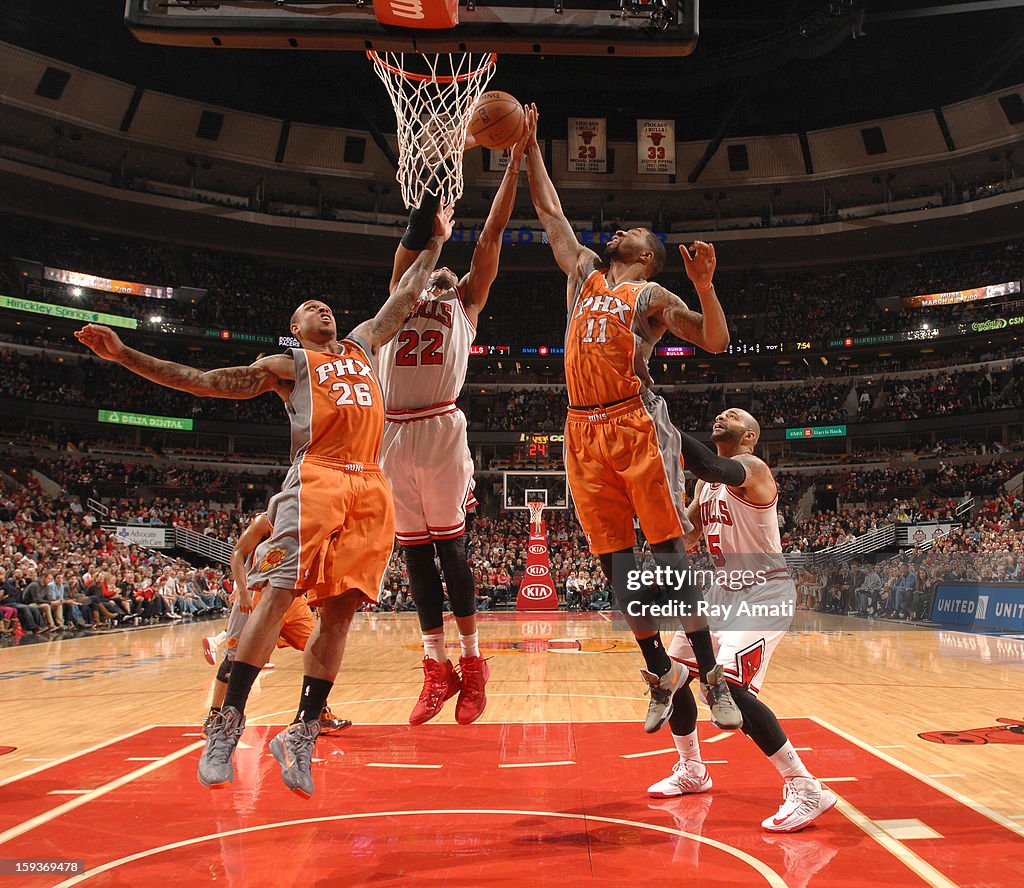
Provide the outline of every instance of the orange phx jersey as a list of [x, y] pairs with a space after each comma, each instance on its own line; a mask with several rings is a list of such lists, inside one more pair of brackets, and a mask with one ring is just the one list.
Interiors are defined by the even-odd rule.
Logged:
[[624, 282], [610, 288], [602, 270], [595, 270], [582, 282], [568, 320], [565, 350], [565, 371], [570, 404], [565, 435], [565, 458], [568, 484], [592, 552], [602, 555], [631, 549], [636, 539], [632, 518], [636, 515], [648, 541], [654, 544], [681, 537], [690, 527], [684, 507], [681, 437], [672, 424], [664, 400], [651, 392], [652, 381], [646, 363], [657, 337], [646, 318], [655, 282]]
[[340, 341], [338, 354], [294, 348], [290, 350], [295, 364], [295, 384], [286, 405], [291, 423], [292, 464], [278, 494], [271, 499], [267, 511], [273, 532], [255, 551], [248, 581], [255, 589], [267, 584], [288, 590], [307, 590], [308, 602], [313, 605], [354, 590], [376, 601], [394, 541], [394, 511], [391, 490], [378, 465], [384, 426], [384, 397], [369, 346], [351, 338]]
[[570, 404], [582, 406], [607, 405], [636, 396], [652, 384], [638, 337], [653, 343], [654, 337], [645, 318], [653, 282], [624, 282], [610, 288], [602, 270], [595, 270], [583, 282], [568, 320], [565, 348], [565, 370]]
[[355, 463], [376, 464], [379, 460], [384, 422], [384, 400], [374, 363], [365, 349], [353, 340], [347, 339], [339, 343], [340, 353], [315, 352], [297, 348], [291, 349], [295, 364], [295, 385], [287, 406], [291, 422], [291, 461], [308, 457], [321, 457]]

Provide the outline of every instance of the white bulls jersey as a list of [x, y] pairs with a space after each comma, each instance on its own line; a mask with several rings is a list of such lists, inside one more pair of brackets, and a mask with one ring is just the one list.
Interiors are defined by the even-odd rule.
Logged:
[[465, 531], [466, 513], [476, 505], [474, 494], [474, 464], [467, 442], [466, 419], [455, 403], [465, 381], [470, 347], [475, 337], [475, 328], [466, 313], [455, 287], [438, 298], [425, 294], [411, 311], [398, 335], [378, 352], [380, 375], [385, 388], [386, 417], [381, 465], [392, 486], [396, 513], [396, 537], [405, 546], [456, 538]]
[[698, 496], [699, 507], [705, 540], [715, 569], [731, 572], [765, 571], [767, 581], [791, 579], [783, 556], [777, 515], [778, 487], [770, 503], [762, 505], [752, 503], [724, 484], [703, 483]]
[[379, 351], [380, 374], [386, 393], [386, 413], [388, 419], [398, 420], [414, 412], [418, 415], [431, 408], [454, 409], [454, 404], [465, 382], [470, 347], [476, 335], [475, 327], [467, 316], [457, 290], [453, 288], [438, 298], [425, 293], [413, 308], [397, 336]]

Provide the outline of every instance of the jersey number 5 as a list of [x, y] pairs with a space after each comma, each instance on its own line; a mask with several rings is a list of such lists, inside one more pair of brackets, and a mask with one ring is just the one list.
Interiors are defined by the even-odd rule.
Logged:
[[[414, 330], [401, 331], [398, 337], [398, 347], [395, 360], [396, 365], [406, 367], [420, 365], [428, 366], [433, 365], [440, 365], [444, 362], [441, 350], [443, 343], [443, 333], [438, 330], [427, 330], [420, 334]], [[418, 355], [415, 350], [422, 345]]]
[[726, 560], [720, 545], [720, 535], [716, 534], [712, 535], [710, 533], [707, 537], [707, 544], [711, 559], [715, 567], [720, 568], [725, 568]]

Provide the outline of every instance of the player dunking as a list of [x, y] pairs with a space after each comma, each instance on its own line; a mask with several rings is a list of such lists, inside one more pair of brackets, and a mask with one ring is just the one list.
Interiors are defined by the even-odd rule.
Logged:
[[310, 603], [319, 607], [320, 619], [304, 651], [304, 677], [295, 721], [270, 742], [287, 787], [307, 798], [313, 793], [311, 762], [320, 727], [319, 718], [338, 672], [350, 624], [359, 602], [377, 599], [394, 540], [394, 511], [390, 488], [378, 466], [384, 419], [383, 395], [377, 376], [375, 355], [395, 334], [425, 286], [451, 228], [450, 213], [439, 213], [431, 240], [375, 317], [358, 325], [339, 343], [333, 311], [320, 300], [305, 301], [293, 312], [290, 328], [301, 347], [260, 359], [248, 366], [205, 371], [158, 359], [126, 347], [110, 328], [89, 324], [75, 335], [96, 353], [152, 381], [199, 396], [242, 399], [273, 391], [284, 400], [291, 424], [292, 463], [281, 489], [268, 506], [273, 535], [256, 550], [248, 585], [266, 587], [242, 634], [221, 713], [212, 723], [198, 769], [199, 782], [212, 788], [233, 781], [232, 756], [245, 726], [244, 709], [251, 687], [276, 642], [280, 622], [295, 596], [310, 589]]
[[[616, 232], [605, 248], [605, 262], [577, 240], [543, 162], [535, 134], [536, 107], [527, 112], [535, 128], [526, 154], [531, 196], [558, 263], [567, 276], [568, 321], [565, 344], [565, 373], [570, 404], [565, 436], [566, 475], [581, 524], [643, 652], [647, 667], [642, 673], [652, 695], [644, 728], [650, 733], [660, 728], [670, 716], [673, 693], [685, 674], [666, 654], [655, 621], [627, 613], [627, 572], [635, 567], [633, 553], [636, 537], [632, 520], [635, 514], [659, 565], [681, 572], [688, 566], [682, 536], [691, 528], [685, 516], [680, 434], [671, 423], [664, 400], [653, 394], [647, 365], [655, 344], [667, 330], [711, 352], [721, 352], [728, 343], [727, 323], [712, 282], [716, 262], [711, 245], [696, 242], [693, 255], [679, 246], [687, 272], [696, 289], [703, 313], [694, 312], [677, 296], [650, 279], [660, 271], [665, 261], [665, 247], [651, 231], [641, 228]], [[738, 728], [742, 722], [716, 661], [706, 619], [694, 615], [699, 592], [690, 585], [681, 590], [690, 613], [681, 620], [696, 653], [714, 721], [723, 728]]]
[[[259, 545], [271, 536], [272, 530], [266, 511], [255, 516], [239, 537], [231, 553], [230, 564], [234, 584], [235, 596], [225, 633], [226, 647], [224, 657], [217, 672], [210, 711], [203, 726], [202, 737], [206, 737], [208, 728], [220, 713], [226, 694], [230, 674], [240, 636], [254, 607], [253, 595], [248, 586], [247, 573], [250, 557]], [[304, 594], [294, 598], [282, 620], [276, 647], [291, 647], [299, 651], [303, 651], [315, 627], [316, 622]], [[320, 716], [321, 733], [329, 734], [350, 726], [352, 721], [335, 718], [326, 705]]]
[[[836, 804], [836, 796], [808, 772], [773, 712], [757, 698], [772, 655], [788, 629], [796, 599], [796, 590], [783, 557], [777, 517], [778, 489], [769, 467], [752, 453], [761, 432], [756, 421], [748, 412], [731, 407], [717, 416], [711, 432], [718, 456], [684, 433], [683, 450], [687, 466], [700, 480], [688, 512], [694, 528], [686, 540], [695, 546], [703, 533], [714, 567], [738, 577], [745, 571], [764, 572], [765, 582], [733, 588], [714, 587], [708, 596], [709, 603], [730, 606], [742, 600], [761, 607], [764, 617], [733, 616], [714, 632], [718, 661], [732, 687], [732, 695], [743, 716], [743, 730], [766, 755], [784, 779], [784, 802], [776, 814], [763, 820], [762, 827], [770, 832], [793, 832], [804, 828]], [[688, 682], [675, 691], [673, 710], [669, 721], [680, 759], [670, 776], [648, 788], [648, 793], [658, 799], [711, 790], [712, 780], [701, 758], [696, 729], [697, 706]], [[695, 674], [697, 666], [685, 634], [676, 633], [668, 654]]]
[[[473, 723], [484, 712], [489, 666], [479, 653], [474, 582], [466, 556], [466, 511], [474, 507], [474, 463], [467, 444], [466, 417], [455, 405], [466, 376], [470, 346], [475, 338], [477, 322], [497, 273], [503, 234], [514, 207], [519, 171], [527, 138], [525, 134], [515, 147], [474, 250], [469, 271], [459, 280], [449, 268], [437, 269], [396, 337], [381, 350], [380, 363], [387, 407], [382, 466], [393, 488], [396, 514], [396, 536], [406, 555], [412, 597], [418, 614], [424, 650], [422, 690], [408, 721], [419, 726], [437, 715], [445, 702], [458, 692], [455, 717], [459, 725]], [[392, 288], [425, 245], [436, 200], [428, 196], [421, 207], [410, 212], [409, 226], [395, 254]], [[460, 638], [459, 673], [446, 654], [443, 618], [444, 591], [434, 555], [438, 558]]]

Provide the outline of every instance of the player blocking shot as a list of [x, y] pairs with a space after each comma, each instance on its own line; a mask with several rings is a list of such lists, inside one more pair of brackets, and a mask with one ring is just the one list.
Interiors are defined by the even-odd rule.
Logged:
[[[659, 567], [684, 575], [688, 565], [683, 539], [690, 526], [685, 509], [680, 434], [671, 423], [665, 401], [654, 393], [647, 365], [657, 341], [667, 331], [710, 352], [722, 352], [729, 340], [726, 320], [712, 281], [717, 261], [712, 245], [696, 242], [692, 254], [682, 245], [679, 251], [702, 308], [700, 313], [691, 310], [678, 296], [651, 280], [663, 267], [667, 253], [659, 238], [646, 228], [617, 231], [607, 245], [604, 258], [580, 244], [564, 213], [536, 141], [536, 107], [529, 108], [534, 134], [525, 152], [532, 198], [557, 262], [567, 277], [567, 329], [565, 343], [565, 372], [570, 403], [565, 434], [566, 475], [582, 528], [616, 594], [617, 602], [644, 655], [646, 667], [641, 673], [652, 695], [644, 728], [651, 733], [662, 727], [671, 714], [673, 693], [686, 674], [667, 654], [650, 610], [631, 613], [630, 601], [645, 605], [629, 587], [628, 576], [636, 568], [634, 515], [637, 519]], [[716, 660], [706, 618], [698, 614], [699, 589], [685, 582], [678, 591], [680, 621], [695, 651], [714, 722], [722, 728], [739, 728], [742, 722]]]
[[[683, 434], [683, 450], [687, 467], [700, 479], [688, 511], [692, 527], [686, 542], [695, 547], [703, 534], [714, 567], [733, 577], [756, 575], [753, 583], [738, 582], [713, 586], [706, 599], [726, 616], [713, 632], [717, 662], [724, 673], [743, 718], [743, 729], [784, 778], [784, 801], [778, 812], [761, 823], [769, 832], [795, 832], [806, 827], [836, 804], [836, 796], [809, 773], [771, 710], [758, 698], [771, 658], [792, 621], [797, 592], [783, 556], [777, 516], [778, 489], [770, 468], [753, 453], [761, 431], [755, 419], [745, 411], [730, 407], [715, 419], [711, 434], [717, 455], [689, 435]], [[697, 705], [688, 682], [699, 673], [691, 645], [684, 633], [677, 633], [670, 645], [669, 656], [688, 670], [689, 679], [676, 690], [669, 722], [679, 757], [671, 775], [648, 788], [651, 797], [665, 798], [711, 790], [713, 781], [701, 757], [696, 727]]]
[[245, 366], [204, 371], [156, 358], [125, 346], [111, 329], [89, 323], [75, 337], [101, 357], [115, 362], [150, 381], [201, 397], [247, 399], [272, 391], [284, 401], [291, 425], [292, 463], [280, 490], [267, 505], [273, 534], [257, 548], [247, 580], [250, 588], [263, 588], [260, 600], [243, 629], [221, 712], [207, 727], [207, 741], [197, 769], [200, 783], [214, 789], [234, 780], [233, 755], [245, 727], [245, 707], [254, 682], [276, 643], [281, 621], [296, 596], [306, 594], [321, 616], [304, 650], [304, 673], [296, 717], [269, 745], [288, 788], [307, 799], [313, 792], [312, 762], [322, 712], [339, 670], [352, 618], [361, 602], [377, 600], [394, 543], [394, 510], [390, 488], [379, 467], [384, 419], [384, 400], [376, 363], [380, 348], [395, 335], [424, 288], [452, 228], [450, 210], [438, 212], [429, 242], [375, 316], [354, 327], [340, 342], [333, 310], [320, 300], [305, 300], [293, 313], [289, 329], [301, 345]]
[[[458, 694], [454, 718], [460, 725], [475, 722], [485, 710], [489, 664], [480, 656], [476, 614], [476, 591], [466, 552], [466, 513], [474, 507], [474, 463], [468, 447], [466, 418], [455, 404], [466, 378], [470, 347], [476, 335], [477, 322], [497, 273], [503, 233], [514, 208], [518, 177], [527, 139], [524, 135], [515, 146], [475, 248], [468, 272], [459, 279], [449, 268], [437, 268], [394, 340], [381, 349], [380, 360], [387, 405], [382, 466], [393, 488], [396, 516], [396, 536], [406, 555], [412, 597], [417, 611], [424, 649], [422, 690], [408, 721], [417, 726], [435, 717], [448, 699]], [[395, 254], [392, 287], [425, 246], [436, 198], [428, 198], [410, 214], [409, 226]], [[459, 631], [460, 654], [458, 671], [447, 656], [443, 618], [445, 590]]]

